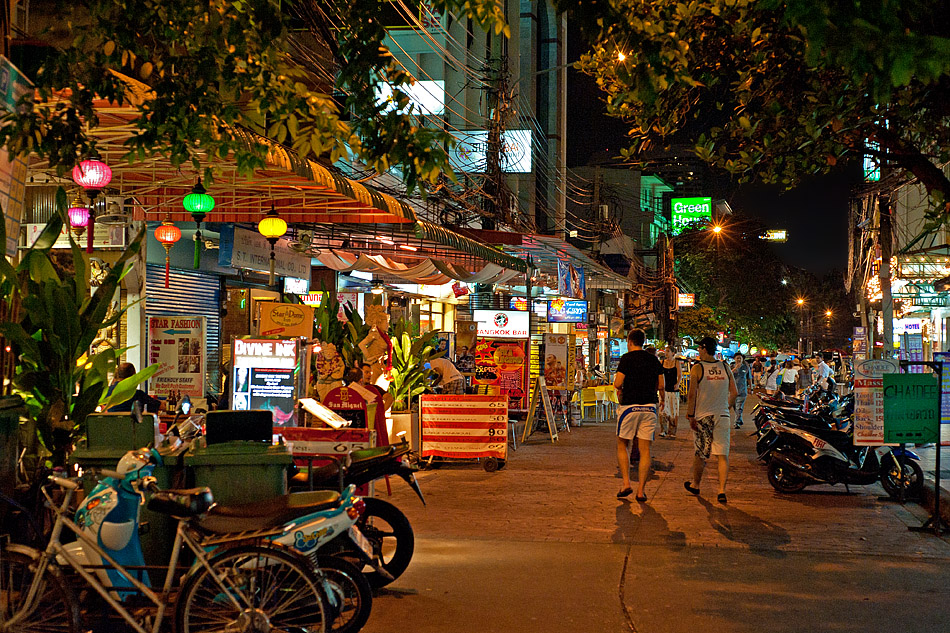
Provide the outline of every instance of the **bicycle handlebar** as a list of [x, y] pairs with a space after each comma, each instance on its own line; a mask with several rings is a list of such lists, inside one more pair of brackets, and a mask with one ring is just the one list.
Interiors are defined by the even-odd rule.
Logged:
[[70, 490], [74, 490], [78, 489], [80, 485], [78, 481], [73, 479], [65, 478], [60, 477], [51, 475], [49, 478], [52, 482], [59, 486]]

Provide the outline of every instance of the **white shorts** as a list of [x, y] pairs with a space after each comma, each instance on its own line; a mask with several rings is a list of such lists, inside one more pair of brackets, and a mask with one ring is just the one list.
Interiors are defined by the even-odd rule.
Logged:
[[727, 414], [718, 416], [707, 416], [696, 420], [697, 428], [694, 432], [695, 455], [707, 460], [711, 455], [718, 455], [729, 456], [730, 440], [731, 417]]
[[622, 405], [618, 407], [617, 436], [623, 439], [630, 440], [637, 438], [653, 441], [657, 422], [657, 404], [638, 404], [636, 405]]

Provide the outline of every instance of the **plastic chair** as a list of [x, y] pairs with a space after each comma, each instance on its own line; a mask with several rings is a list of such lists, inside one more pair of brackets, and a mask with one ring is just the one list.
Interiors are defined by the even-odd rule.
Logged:
[[[598, 393], [595, 388], [583, 388], [581, 391], [580, 403], [581, 409], [581, 423], [586, 422], [592, 422], [596, 423], [602, 421], [601, 403], [602, 399], [598, 398]], [[595, 411], [592, 418], [588, 414], [591, 408]]]

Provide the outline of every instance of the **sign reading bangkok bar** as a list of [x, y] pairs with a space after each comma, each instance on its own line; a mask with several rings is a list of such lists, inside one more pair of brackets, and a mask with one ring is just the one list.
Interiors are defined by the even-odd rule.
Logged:
[[473, 311], [473, 317], [478, 324], [477, 331], [479, 337], [498, 338], [511, 338], [528, 339], [529, 316], [527, 312], [521, 311], [506, 311], [478, 309]]
[[171, 394], [178, 396], [202, 397], [204, 393], [205, 363], [206, 356], [205, 337], [205, 317], [195, 316], [156, 316], [148, 318], [149, 364], [160, 364], [159, 372], [149, 381], [149, 393], [156, 396], [167, 396]]
[[491, 457], [507, 459], [508, 401], [505, 396], [495, 395], [421, 395], [420, 399], [421, 457], [436, 456], [454, 458], [476, 458]]
[[695, 225], [701, 225], [711, 221], [712, 211], [711, 197], [695, 197], [691, 198], [671, 198], [672, 210], [672, 235], [678, 235], [685, 229]]

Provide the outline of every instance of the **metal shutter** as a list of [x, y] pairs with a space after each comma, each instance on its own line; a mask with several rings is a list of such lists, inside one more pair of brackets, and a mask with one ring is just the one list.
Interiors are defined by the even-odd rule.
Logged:
[[206, 386], [205, 391], [217, 394], [221, 386], [220, 363], [220, 334], [221, 330], [220, 303], [221, 282], [218, 276], [206, 273], [173, 269], [170, 273], [168, 289], [164, 287], [165, 271], [163, 265], [147, 265], [145, 304], [146, 317], [159, 316], [205, 316], [207, 325], [206, 336], [207, 364]]

